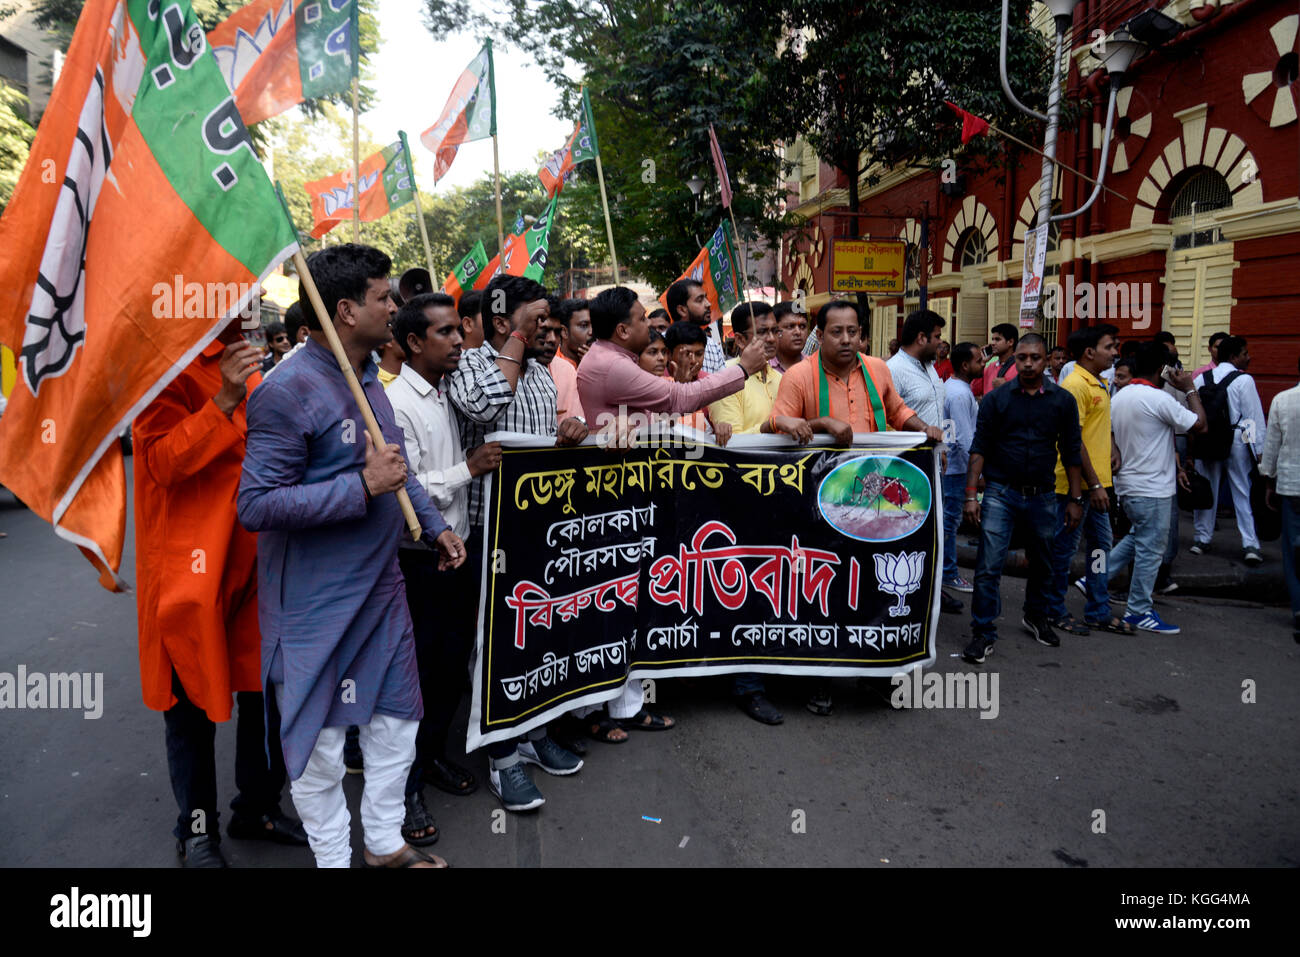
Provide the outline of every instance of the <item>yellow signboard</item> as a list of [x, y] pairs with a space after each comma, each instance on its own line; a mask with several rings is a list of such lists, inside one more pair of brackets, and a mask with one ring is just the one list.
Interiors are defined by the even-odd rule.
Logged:
[[886, 241], [843, 239], [835, 239], [832, 244], [831, 287], [832, 291], [903, 295], [905, 286], [905, 244], [901, 241]]

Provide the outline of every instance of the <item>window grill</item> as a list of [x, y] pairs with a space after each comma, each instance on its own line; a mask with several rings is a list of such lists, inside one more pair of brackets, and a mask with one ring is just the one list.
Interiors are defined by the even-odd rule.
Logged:
[[1191, 177], [1177, 193], [1170, 207], [1170, 219], [1188, 227], [1174, 237], [1173, 248], [1177, 250], [1208, 245], [1222, 241], [1221, 231], [1216, 227], [1198, 229], [1198, 217], [1222, 209], [1230, 208], [1232, 204], [1231, 189], [1225, 177], [1215, 170], [1205, 169]]

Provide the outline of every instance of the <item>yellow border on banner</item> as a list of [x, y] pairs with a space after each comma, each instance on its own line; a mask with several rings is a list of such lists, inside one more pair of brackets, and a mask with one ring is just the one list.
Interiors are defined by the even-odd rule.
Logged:
[[[622, 684], [631, 679], [626, 677], [590, 684], [555, 696], [513, 716], [493, 721], [490, 716], [491, 694], [484, 695], [483, 727], [489, 728], [518, 721], [546, 708], [563, 699], [577, 697], [586, 692], [604, 687]], [[491, 684], [491, 662], [492, 654], [490, 637], [493, 632], [496, 574], [493, 566], [490, 577], [491, 581], [484, 643], [487, 647], [487, 663], [486, 682], [489, 689]], [[655, 668], [667, 665], [699, 663], [702, 667], [711, 662], [748, 661], [754, 656], [732, 656], [660, 660], [643, 663], [646, 668]], [[932, 486], [930, 511], [935, 517], [932, 533], [930, 556], [937, 551], [942, 508], [941, 489], [935, 486], [933, 473], [930, 477]], [[908, 662], [913, 656], [890, 659], [820, 658], [816, 661], [852, 664], [876, 668], [885, 665]], [[503, 495], [498, 493], [494, 548], [484, 556], [488, 562], [496, 552], [500, 534], [500, 512]], [[937, 585], [942, 569], [936, 564], [927, 604], [933, 608]], [[809, 658], [788, 656], [767, 656], [764, 661], [807, 663]], [[532, 448], [502, 448], [503, 456], [536, 451]], [[816, 451], [855, 451], [854, 447], [818, 447]], [[590, 447], [580, 446], [548, 447], [545, 451], [577, 450]], [[935, 450], [935, 445], [922, 445], [896, 451], [912, 451]], [[494, 478], [494, 487], [501, 474], [499, 468]], [[629, 674], [636, 666], [629, 660], [628, 668]], [[939, 515], [935, 511], [936, 501], [939, 506]]]

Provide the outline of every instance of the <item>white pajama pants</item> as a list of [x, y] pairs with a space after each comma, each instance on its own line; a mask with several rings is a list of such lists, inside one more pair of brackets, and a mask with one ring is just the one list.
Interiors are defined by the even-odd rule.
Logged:
[[1241, 441], [1234, 441], [1229, 458], [1225, 461], [1207, 462], [1196, 460], [1196, 470], [1210, 481], [1213, 497], [1212, 508], [1194, 511], [1194, 539], [1199, 542], [1209, 542], [1212, 538], [1222, 476], [1225, 464], [1238, 528], [1243, 548], [1259, 549], [1260, 543], [1255, 531], [1250, 498], [1250, 477], [1252, 458], [1251, 447]]
[[[377, 857], [396, 853], [406, 843], [400, 831], [405, 815], [405, 783], [415, 755], [415, 740], [419, 722], [375, 713], [370, 724], [360, 726], [359, 742], [365, 764], [365, 782], [360, 806], [365, 848]], [[342, 757], [346, 727], [330, 727], [321, 730], [303, 775], [290, 783], [292, 798], [319, 868], [347, 868], [351, 865], [350, 818], [341, 782], [346, 772]]]
[[[642, 678], [628, 680], [623, 687], [619, 696], [606, 702], [611, 718], [618, 720], [628, 719], [638, 714], [643, 705], [643, 691]], [[574, 709], [573, 713], [577, 718], [582, 718], [600, 709], [601, 705], [593, 705]]]

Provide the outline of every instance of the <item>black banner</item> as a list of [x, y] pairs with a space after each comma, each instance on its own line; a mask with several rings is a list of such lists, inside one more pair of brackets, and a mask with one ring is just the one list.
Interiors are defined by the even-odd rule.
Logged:
[[572, 448], [507, 447], [485, 493], [487, 514], [475, 684], [468, 739], [469, 749], [517, 735], [580, 705], [613, 699], [629, 678], [745, 672], [827, 675], [887, 675], [934, 661], [932, 623], [938, 612], [942, 505], [934, 447], [908, 447], [924, 438], [907, 432], [866, 436], [871, 446], [799, 446], [765, 437], [737, 436], [728, 448], [701, 444], [661, 444], [620, 453], [589, 445]]

